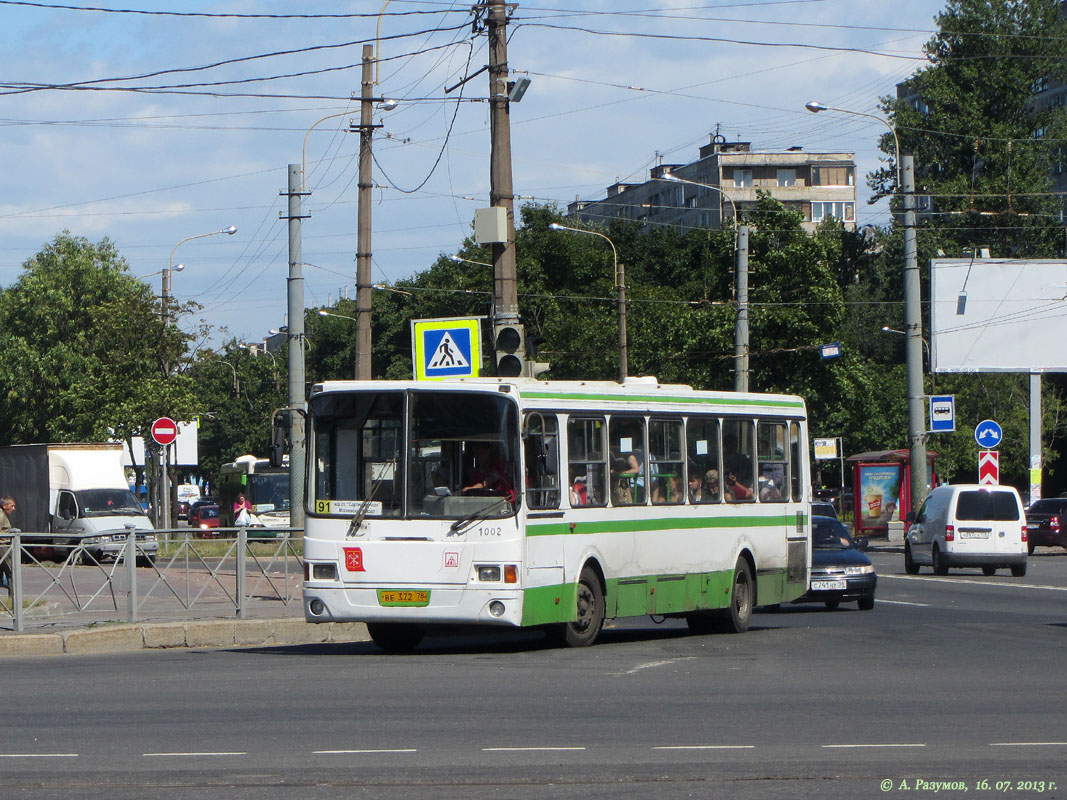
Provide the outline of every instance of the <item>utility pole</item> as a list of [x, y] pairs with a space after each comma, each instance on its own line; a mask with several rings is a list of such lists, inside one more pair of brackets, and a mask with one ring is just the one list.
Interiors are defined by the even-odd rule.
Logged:
[[917, 256], [916, 219], [914, 204], [914, 161], [912, 155], [901, 155], [904, 216], [904, 253], [905, 257], [904, 286], [906, 349], [906, 382], [907, 386], [910, 484], [910, 508], [916, 512], [927, 495], [928, 472], [925, 445], [925, 422], [922, 349], [921, 287]]
[[748, 257], [749, 227], [745, 225], [738, 225], [736, 233], [736, 289], [737, 309], [735, 325], [735, 355], [734, 359], [735, 377], [735, 392], [749, 392], [749, 333], [748, 316], [749, 312], [748, 293]]
[[493, 311], [494, 343], [499, 349], [501, 334], [505, 332], [513, 339], [516, 331], [520, 341], [510, 343], [522, 359], [524, 355], [525, 339], [523, 328], [519, 320], [517, 289], [517, 268], [515, 246], [514, 201], [512, 174], [506, 25], [507, 27], [507, 6], [505, 0], [482, 0], [487, 13], [487, 27], [489, 42], [489, 92], [491, 135], [491, 173], [490, 206], [504, 208], [506, 216], [506, 241], [492, 244], [494, 275], [494, 300]]
[[372, 244], [372, 135], [374, 46], [366, 43], [362, 50], [361, 102], [359, 131], [360, 139], [358, 161], [358, 189], [356, 275], [356, 305], [355, 378], [359, 380], [370, 380], [372, 376], [372, 276], [371, 264]]
[[[288, 191], [281, 193], [288, 196], [288, 215], [281, 217], [288, 220], [289, 245], [289, 275], [287, 284], [289, 391], [289, 408], [295, 412], [306, 410], [305, 388], [304, 329], [304, 290], [302, 272], [302, 219], [309, 217], [302, 210], [302, 197], [308, 193], [303, 190], [303, 164], [288, 164]], [[302, 413], [292, 413], [290, 435], [290, 527], [302, 528], [304, 524], [304, 491], [306, 446], [305, 437], [305, 421]]]

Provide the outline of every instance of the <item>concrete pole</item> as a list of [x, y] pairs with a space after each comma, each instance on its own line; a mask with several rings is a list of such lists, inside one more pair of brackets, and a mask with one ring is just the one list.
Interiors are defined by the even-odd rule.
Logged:
[[[289, 407], [295, 411], [306, 409], [305, 384], [304, 290], [302, 272], [302, 196], [302, 168], [300, 164], [288, 164], [288, 192], [289, 274], [287, 285], [289, 392]], [[290, 526], [301, 529], [304, 524], [304, 494], [306, 446], [304, 416], [293, 412], [290, 434]]]
[[734, 360], [735, 374], [735, 392], [749, 392], [749, 366], [748, 287], [748, 249], [749, 229], [748, 225], [739, 225], [737, 229], [736, 248], [736, 278], [737, 309], [735, 325], [735, 356]]
[[372, 272], [371, 268], [372, 240], [372, 158], [373, 70], [374, 62], [372, 45], [363, 45], [362, 57], [361, 111], [359, 132], [357, 236], [356, 305], [355, 379], [369, 381], [372, 377]]
[[923, 350], [920, 276], [917, 259], [916, 220], [914, 205], [914, 161], [912, 155], [901, 155], [904, 210], [904, 290], [906, 346], [906, 368], [911, 511], [917, 511], [927, 495], [928, 469], [925, 445], [925, 395], [923, 381]]
[[1030, 457], [1029, 504], [1042, 498], [1042, 416], [1041, 373], [1031, 373], [1029, 377], [1030, 391], [1029, 449]]
[[628, 348], [627, 325], [626, 296], [625, 267], [622, 262], [618, 262], [616, 257], [616, 274], [618, 301], [617, 299], [619, 354], [619, 384], [624, 383], [628, 375]]
[[507, 6], [505, 0], [485, 0], [489, 41], [490, 119], [491, 127], [491, 173], [490, 206], [505, 208], [507, 242], [493, 244], [494, 286], [494, 325], [509, 324], [518, 325], [517, 270], [515, 247], [514, 202], [512, 175], [506, 27], [507, 21]]

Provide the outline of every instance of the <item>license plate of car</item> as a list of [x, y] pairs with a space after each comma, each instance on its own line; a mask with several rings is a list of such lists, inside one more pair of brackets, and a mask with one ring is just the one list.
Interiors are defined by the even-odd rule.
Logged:
[[428, 606], [430, 594], [429, 590], [378, 590], [378, 597], [380, 606]]
[[985, 539], [989, 537], [989, 531], [960, 531], [960, 539]]
[[817, 591], [847, 590], [847, 582], [844, 580], [813, 580], [810, 585], [811, 590]]

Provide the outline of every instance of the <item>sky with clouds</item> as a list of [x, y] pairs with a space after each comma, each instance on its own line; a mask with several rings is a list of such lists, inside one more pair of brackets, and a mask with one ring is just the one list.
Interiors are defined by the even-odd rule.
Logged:
[[[388, 283], [427, 268], [440, 254], [455, 252], [470, 231], [475, 209], [488, 205], [490, 139], [485, 72], [448, 94], [444, 91], [488, 63], [486, 36], [472, 34], [471, 1], [412, 0], [163, 2], [128, 0], [80, 11], [52, 1], [0, 0], [0, 149], [6, 191], [0, 201], [0, 287], [16, 282], [25, 261], [63, 229], [95, 241], [108, 236], [129, 263], [131, 273], [157, 285], [177, 242], [236, 224], [235, 236], [207, 236], [180, 245], [173, 260], [186, 266], [172, 281], [175, 296], [200, 302], [204, 319], [221, 329], [214, 340], [256, 341], [285, 322], [288, 236], [284, 220], [287, 164], [301, 162], [305, 132], [326, 115], [306, 140], [307, 188], [303, 249], [306, 305], [322, 306], [355, 289], [357, 135], [346, 132], [351, 118], [358, 122], [362, 44], [374, 41], [380, 15], [378, 95], [399, 100], [396, 110], [376, 112], [373, 224], [373, 280]], [[876, 114], [878, 99], [923, 64], [921, 47], [931, 36], [939, 3], [924, 0], [526, 0], [514, 7], [507, 47], [512, 78], [525, 74], [533, 82], [522, 101], [511, 106], [514, 189], [520, 199], [559, 203], [599, 198], [615, 180], [642, 180], [656, 163], [688, 163], [716, 129], [730, 141], [750, 141], [755, 149], [855, 152], [861, 175], [879, 167], [878, 138], [886, 130], [877, 120], [804, 110], [805, 101]], [[887, 224], [886, 205], [860, 203], [858, 224]]]

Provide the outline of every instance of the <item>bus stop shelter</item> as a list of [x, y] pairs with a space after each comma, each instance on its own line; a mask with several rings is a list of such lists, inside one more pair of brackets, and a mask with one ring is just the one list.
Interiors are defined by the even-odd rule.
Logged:
[[[899, 525], [911, 511], [917, 511], [912, 506], [910, 488], [910, 455], [908, 449], [863, 452], [847, 458], [852, 468], [852, 481], [854, 512], [854, 531], [857, 536], [887, 536], [891, 525]], [[934, 469], [936, 453], [926, 451], [930, 484], [937, 484]]]

